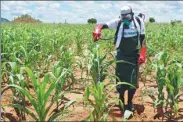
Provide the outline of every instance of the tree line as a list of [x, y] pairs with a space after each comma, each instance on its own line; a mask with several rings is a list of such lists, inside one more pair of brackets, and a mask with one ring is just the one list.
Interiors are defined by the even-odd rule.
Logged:
[[[27, 14], [24, 14], [16, 18], [15, 18], [10, 22], [14, 23], [43, 23], [41, 20], [37, 19], [34, 18]], [[87, 21], [88, 24], [97, 24], [97, 19], [95, 18], [89, 18]], [[182, 21], [180, 20], [171, 20], [170, 24], [171, 23], [173, 25], [175, 25], [177, 23], [182, 23]], [[151, 23], [157, 22], [156, 21], [154, 17], [150, 17], [148, 21]], [[66, 19], [65, 22], [66, 24]]]
[[[93, 18], [91, 18], [87, 20], [87, 23], [90, 24], [96, 24], [97, 23], [97, 19]], [[182, 21], [180, 20], [171, 20], [170, 24], [171, 23], [173, 25], [176, 23], [182, 23]], [[149, 20], [150, 23], [152, 23], [156, 22], [154, 17], [150, 17]]]

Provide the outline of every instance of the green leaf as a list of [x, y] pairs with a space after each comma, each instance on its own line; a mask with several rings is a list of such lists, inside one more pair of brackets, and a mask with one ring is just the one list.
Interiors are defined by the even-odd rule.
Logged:
[[90, 119], [90, 115], [83, 120], [80, 122], [86, 122]]
[[19, 86], [15, 85], [9, 85], [7, 86], [16, 88], [22, 92], [29, 100], [34, 107], [37, 113], [38, 111], [39, 113], [38, 104], [37, 106], [36, 102], [27, 90]]
[[26, 62], [30, 61], [29, 60], [28, 54], [25, 48], [21, 45], [20, 47], [24, 53]]
[[67, 102], [64, 106], [64, 109], [63, 110], [61, 108], [57, 113], [53, 113], [49, 119], [49, 121], [54, 121], [52, 120], [56, 119], [56, 117], [57, 117], [61, 114], [63, 114], [63, 111], [64, 110], [66, 109], [74, 103], [75, 101], [74, 100], [72, 101]]
[[183, 97], [183, 93], [179, 93], [175, 96], [175, 100], [179, 99], [182, 95]]
[[74, 100], [72, 100], [68, 102], [64, 105], [64, 109], [66, 109], [77, 101]]
[[23, 74], [25, 70], [27, 72], [29, 77], [30, 77], [34, 87], [34, 90], [36, 90], [38, 86], [36, 77], [34, 75], [31, 70], [32, 69], [30, 69], [27, 67], [21, 67], [20, 69], [20, 73]]
[[5, 104], [7, 105], [3, 105], [3, 107], [8, 106], [12, 107], [17, 108], [25, 112], [35, 119], [36, 121], [40, 121], [39, 120], [33, 112], [32, 112], [28, 109], [22, 105], [18, 104]]
[[90, 113], [90, 121], [94, 121], [94, 117], [91, 111]]
[[[55, 88], [56, 87], [56, 83], [51, 83], [50, 87], [49, 88], [45, 94], [44, 97], [45, 95], [44, 100], [44, 101], [49, 101], [48, 100], [48, 99], [51, 93]], [[46, 102], [44, 104], [45, 107]]]
[[[2, 67], [6, 67], [7, 64], [10, 65], [11, 69], [11, 71], [13, 74], [17, 73], [17, 66], [16, 62], [4, 62], [2, 65]], [[7, 69], [6, 68], [6, 70], [7, 70]]]
[[90, 93], [89, 88], [88, 86], [85, 90], [84, 95], [84, 100], [88, 100], [89, 98]]

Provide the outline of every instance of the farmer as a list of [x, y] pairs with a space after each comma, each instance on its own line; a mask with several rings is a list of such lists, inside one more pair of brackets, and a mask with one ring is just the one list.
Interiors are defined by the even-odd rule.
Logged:
[[[139, 14], [139, 15], [135, 17], [133, 12], [130, 6], [125, 6], [121, 8], [120, 14], [120, 18], [110, 21], [105, 24], [99, 24], [95, 29], [93, 33], [94, 42], [96, 42], [101, 36], [101, 30], [107, 28], [112, 29], [116, 29], [116, 31], [114, 43], [116, 47], [117, 51], [116, 58], [119, 61], [126, 61], [124, 62], [117, 62], [116, 65], [116, 74], [119, 78], [121, 82], [126, 82], [131, 84], [135, 86], [135, 88], [132, 87], [128, 85], [118, 85], [117, 88], [117, 92], [118, 90], [120, 100], [124, 103], [124, 93], [127, 89], [128, 91], [128, 103], [126, 107], [125, 108], [126, 110], [135, 111], [133, 103], [132, 105], [132, 100], [138, 86], [137, 82], [138, 80], [137, 76], [138, 72], [139, 65], [145, 62], [146, 58], [145, 34], [145, 27], [144, 22], [142, 18], [142, 14]], [[130, 63], [125, 63], [125, 62], [129, 62]], [[115, 81], [119, 82], [118, 80]]]

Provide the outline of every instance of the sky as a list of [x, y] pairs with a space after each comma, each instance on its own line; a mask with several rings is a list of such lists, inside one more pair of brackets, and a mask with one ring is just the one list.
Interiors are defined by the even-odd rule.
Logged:
[[12, 20], [16, 17], [20, 16], [23, 14], [28, 14], [35, 18], [40, 20], [46, 23], [54, 23], [52, 22], [59, 23], [64, 23], [66, 19], [67, 23], [83, 23], [85, 24], [89, 18], [95, 18], [97, 19], [97, 23], [104, 23], [111, 20], [119, 17], [120, 13], [120, 8], [125, 5], [131, 6], [135, 14], [136, 15], [140, 13], [144, 13], [146, 17], [146, 21], [148, 21], [149, 17], [154, 17], [157, 23], [158, 22], [169, 22], [172, 20], [182, 20], [183, 22], [183, 1], [1, 1], [1, 17], [8, 18], [6, 19]]

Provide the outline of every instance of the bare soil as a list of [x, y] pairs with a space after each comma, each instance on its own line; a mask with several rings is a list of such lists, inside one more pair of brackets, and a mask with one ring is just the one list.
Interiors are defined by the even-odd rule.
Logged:
[[[157, 86], [155, 81], [151, 82], [147, 82], [145, 85], [144, 82], [139, 82], [139, 87], [137, 90], [133, 99], [133, 102], [135, 106], [135, 111], [129, 121], [133, 120], [140, 121], [161, 121], [164, 114], [163, 115], [164, 109], [162, 108], [153, 109], [153, 101], [149, 95], [148, 94], [144, 94], [144, 91], [149, 92], [151, 88], [152, 89], [155, 95], [156, 98], [158, 96], [155, 94], [157, 90]], [[71, 100], [77, 100], [77, 101], [74, 105], [70, 106], [67, 113], [58, 117], [56, 120], [61, 121], [80, 121], [85, 119], [89, 114], [91, 110], [91, 108], [88, 104], [87, 106], [83, 104], [83, 94], [82, 94], [71, 93], [66, 95], [66, 99], [67, 98]], [[10, 107], [6, 107], [4, 111], [3, 109], [1, 115], [2, 116], [1, 120], [10, 121], [19, 121], [19, 117], [17, 116], [15, 111], [14, 109]], [[121, 121], [124, 113], [120, 111], [120, 110], [117, 103], [112, 109], [110, 113], [110, 115], [114, 116], [116, 120]], [[12, 102], [12, 93], [10, 89], [9, 88], [2, 96], [1, 105], [7, 104]], [[183, 97], [181, 97], [179, 105], [179, 115], [175, 118], [172, 119], [176, 120], [183, 120]], [[118, 93], [114, 90], [110, 95], [111, 100], [112, 99], [118, 97]], [[28, 121], [32, 121], [34, 120], [30, 116], [26, 115], [26, 120]], [[78, 77], [80, 76], [79, 70], [74, 74]], [[80, 92], [84, 93], [84, 87], [80, 90], [79, 88]], [[74, 88], [79, 89], [78, 84], [76, 84]], [[164, 117], [164, 120], [167, 120], [167, 117]], [[109, 116], [108, 120], [112, 120]], [[31, 90], [32, 94], [35, 92]], [[31, 105], [26, 105], [29, 106], [31, 109]], [[127, 95], [124, 96], [127, 98]], [[110, 81], [105, 81], [108, 82]], [[126, 104], [126, 99], [125, 102]]]

